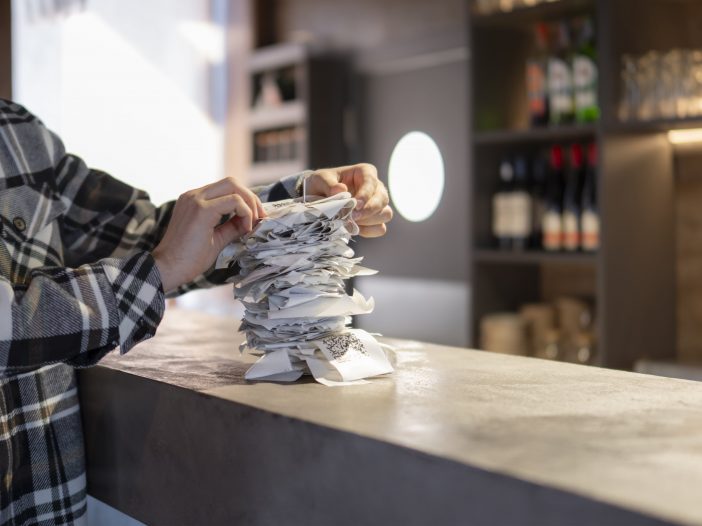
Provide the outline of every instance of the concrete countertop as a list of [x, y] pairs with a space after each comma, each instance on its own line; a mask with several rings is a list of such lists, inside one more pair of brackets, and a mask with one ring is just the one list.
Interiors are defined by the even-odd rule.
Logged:
[[702, 524], [702, 383], [398, 340], [386, 340], [397, 346], [397, 371], [391, 376], [373, 379], [369, 385], [331, 388], [305, 380], [292, 384], [249, 383], [242, 376], [254, 358], [238, 352], [237, 320], [169, 309], [156, 337], [121, 357], [112, 353], [98, 366], [79, 373], [86, 442], [89, 493], [148, 524], [669, 524]]

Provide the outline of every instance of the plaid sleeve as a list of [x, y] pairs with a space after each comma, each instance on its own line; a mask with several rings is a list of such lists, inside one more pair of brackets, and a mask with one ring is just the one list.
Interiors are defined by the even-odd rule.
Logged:
[[149, 252], [141, 252], [124, 259], [106, 259], [76, 268], [48, 267], [33, 269], [26, 284], [12, 285], [7, 279], [0, 277], [0, 375], [31, 369], [47, 364], [63, 361], [78, 367], [93, 365], [109, 351], [119, 345], [122, 353], [127, 352], [133, 345], [154, 335], [164, 311], [165, 301], [158, 270]]
[[131, 255], [137, 251], [152, 251], [161, 239], [168, 225], [174, 206], [172, 201], [158, 207], [153, 204], [146, 192], [134, 188], [101, 171], [88, 168], [80, 158], [70, 154], [63, 154], [56, 165], [58, 190], [66, 209], [62, 224], [62, 232], [66, 262], [71, 265], [76, 266], [103, 258], [121, 258]]

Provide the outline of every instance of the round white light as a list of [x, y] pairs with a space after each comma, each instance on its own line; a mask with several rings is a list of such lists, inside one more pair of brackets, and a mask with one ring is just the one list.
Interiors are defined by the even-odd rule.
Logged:
[[393, 150], [390, 160], [388, 175], [390, 194], [396, 209], [402, 217], [413, 222], [419, 222], [428, 219], [436, 210], [440, 202], [444, 188], [444, 162], [440, 151], [434, 140], [424, 132], [412, 131], [401, 138]]

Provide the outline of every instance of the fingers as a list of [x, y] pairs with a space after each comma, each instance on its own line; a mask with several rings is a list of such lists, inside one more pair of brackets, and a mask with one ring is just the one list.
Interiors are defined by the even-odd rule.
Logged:
[[387, 232], [387, 228], [385, 224], [378, 224], [380, 225], [367, 226], [363, 226], [359, 227], [359, 234], [363, 237], [370, 238], [381, 237]]
[[253, 214], [253, 218], [254, 224], [258, 222], [260, 218], [265, 217], [266, 215], [259, 197], [250, 190], [240, 184], [233, 177], [228, 177], [197, 190], [201, 197], [206, 200], [211, 200], [233, 194], [240, 195], [250, 208]]
[[317, 195], [327, 197], [348, 191], [347, 185], [339, 181], [338, 171], [325, 169], [316, 171], [307, 178], [305, 185], [305, 190], [308, 195]]
[[208, 200], [234, 193], [239, 193], [242, 191], [250, 192], [247, 188], [241, 185], [232, 177], [227, 177], [205, 186], [197, 190], [204, 199]]
[[387, 223], [391, 221], [394, 215], [392, 208], [389, 206], [385, 206], [379, 213], [360, 218], [360, 219], [355, 222], [360, 226], [372, 226]]
[[[370, 201], [376, 192], [376, 188], [378, 185], [377, 169], [372, 164], [359, 164], [350, 167], [352, 182], [353, 180], [354, 196], [357, 201], [356, 210], [362, 210]], [[344, 180], [344, 172], [342, 172], [342, 180]]]
[[217, 225], [222, 215], [231, 214], [235, 216], [224, 224], [231, 223], [235, 225], [245, 233], [250, 232], [258, 219], [258, 212], [256, 207], [252, 207], [241, 195], [226, 195], [205, 202], [205, 207], [213, 212], [214, 222], [213, 227]]
[[257, 195], [256, 197], [256, 205], [258, 213], [259, 219], [266, 217], [267, 215], [260, 199]]
[[235, 217], [230, 220], [215, 228], [214, 232], [215, 236], [215, 241], [218, 251], [220, 251], [227, 245], [241, 238], [241, 237], [248, 232], [240, 225], [240, 218]]

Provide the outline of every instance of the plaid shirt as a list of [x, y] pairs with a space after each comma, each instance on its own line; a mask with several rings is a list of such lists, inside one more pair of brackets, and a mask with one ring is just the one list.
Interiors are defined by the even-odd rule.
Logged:
[[[85, 367], [97, 363], [107, 352], [119, 346], [122, 353], [128, 352], [134, 345], [153, 336], [163, 315], [165, 302], [160, 277], [150, 251], [157, 245], [168, 223], [174, 202], [155, 207], [145, 192], [136, 190], [97, 170], [88, 169], [81, 159], [65, 152], [62, 142], [21, 106], [0, 99], [0, 477], [0, 524], [70, 524], [83, 521], [86, 510], [86, 487], [82, 430], [74, 367]], [[262, 200], [278, 200], [298, 195], [300, 176], [296, 174], [273, 185], [256, 189]], [[210, 272], [175, 292], [219, 284], [226, 276]]]

